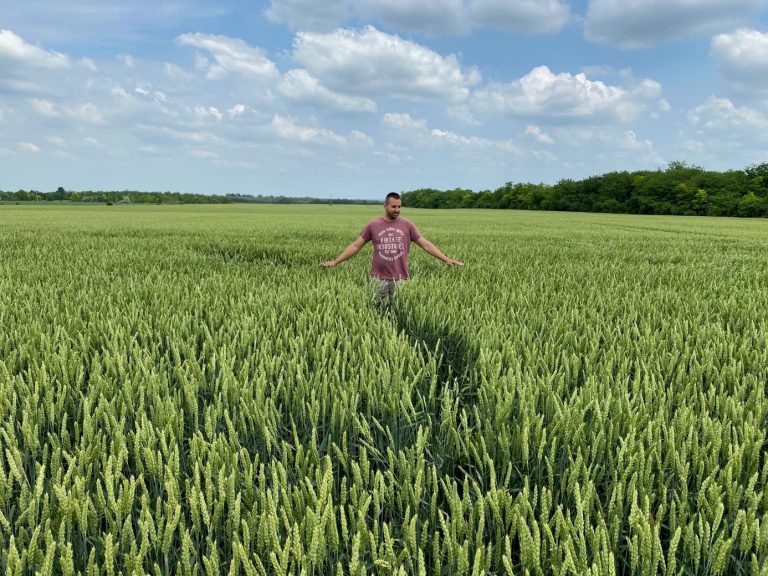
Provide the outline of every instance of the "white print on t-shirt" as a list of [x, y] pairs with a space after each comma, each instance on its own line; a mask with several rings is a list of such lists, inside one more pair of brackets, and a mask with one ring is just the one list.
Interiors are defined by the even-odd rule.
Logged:
[[398, 260], [405, 255], [405, 244], [404, 239], [406, 235], [401, 229], [393, 226], [389, 226], [379, 232], [374, 243], [379, 256], [386, 261], [391, 262]]

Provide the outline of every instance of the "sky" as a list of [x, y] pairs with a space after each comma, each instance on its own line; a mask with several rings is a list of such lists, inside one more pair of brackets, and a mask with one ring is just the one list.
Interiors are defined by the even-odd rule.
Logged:
[[422, 188], [492, 190], [510, 182], [552, 183], [615, 171], [656, 170], [678, 160], [712, 170], [740, 169], [768, 160], [768, 0], [156, 0], [3, 0], [0, 4], [0, 190], [129, 190], [379, 199], [389, 192]]

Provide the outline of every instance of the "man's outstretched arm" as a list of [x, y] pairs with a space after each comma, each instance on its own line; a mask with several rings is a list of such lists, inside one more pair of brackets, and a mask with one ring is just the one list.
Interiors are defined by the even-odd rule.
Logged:
[[362, 237], [358, 237], [355, 241], [349, 244], [338, 257], [333, 260], [320, 263], [320, 267], [333, 267], [355, 255], [363, 247], [366, 242]]
[[440, 260], [447, 265], [452, 266], [464, 266], [463, 262], [449, 258], [445, 255], [433, 244], [422, 235], [419, 239], [414, 241], [418, 245], [426, 252], [432, 256]]

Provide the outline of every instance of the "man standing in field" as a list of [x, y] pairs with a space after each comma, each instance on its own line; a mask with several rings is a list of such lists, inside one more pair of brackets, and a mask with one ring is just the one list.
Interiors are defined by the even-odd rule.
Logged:
[[331, 261], [321, 263], [321, 267], [333, 267], [355, 255], [370, 240], [373, 244], [373, 250], [370, 280], [373, 287], [375, 300], [380, 309], [388, 308], [392, 302], [397, 285], [409, 278], [408, 256], [410, 243], [414, 242], [430, 255], [450, 266], [463, 266], [462, 262], [447, 257], [439, 249], [426, 239], [410, 221], [400, 216], [401, 200], [397, 192], [387, 194], [384, 205], [385, 216], [369, 221], [358, 238], [344, 249], [338, 257]]

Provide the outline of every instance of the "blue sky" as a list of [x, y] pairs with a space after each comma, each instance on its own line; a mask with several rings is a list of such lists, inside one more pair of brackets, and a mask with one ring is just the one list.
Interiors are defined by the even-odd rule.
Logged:
[[217, 1], [7, 0], [0, 4], [0, 189], [145, 190], [366, 198], [423, 187], [493, 189], [507, 182], [553, 182], [619, 170], [657, 169], [676, 159], [716, 170], [739, 169], [768, 159], [768, 0], [325, 0]]

